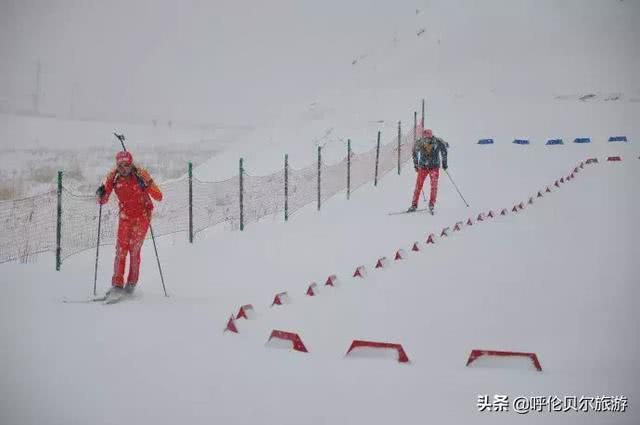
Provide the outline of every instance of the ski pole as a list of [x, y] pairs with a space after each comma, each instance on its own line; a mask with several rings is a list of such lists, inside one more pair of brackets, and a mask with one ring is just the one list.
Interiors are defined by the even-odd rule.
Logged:
[[456, 189], [461, 198], [467, 207], [469, 207], [469, 205], [466, 201], [455, 183], [449, 173], [448, 170], [445, 169], [445, 171], [450, 180]]
[[97, 237], [96, 255], [95, 266], [94, 278], [93, 295], [95, 296], [98, 294], [96, 293], [97, 277], [98, 264], [99, 254], [100, 239], [101, 227], [102, 203], [99, 206], [98, 232]]
[[164, 281], [163, 275], [159, 258], [156, 245], [154, 234], [151, 224], [149, 225], [153, 243], [157, 261], [158, 266], [162, 284], [165, 297], [168, 297]]

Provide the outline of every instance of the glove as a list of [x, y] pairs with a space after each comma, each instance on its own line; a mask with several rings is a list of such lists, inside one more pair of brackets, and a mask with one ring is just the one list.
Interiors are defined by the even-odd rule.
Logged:
[[138, 183], [138, 184], [142, 190], [144, 190], [148, 187], [143, 179], [143, 178], [136, 174], [135, 176]]
[[98, 198], [102, 198], [104, 195], [106, 191], [104, 184], [100, 186], [99, 186], [97, 190], [96, 191], [96, 195]]
[[142, 168], [138, 168], [135, 175], [139, 185], [143, 190], [145, 189], [152, 184], [152, 179], [150, 175], [146, 170]]
[[448, 165], [447, 164], [443, 164], [443, 169], [446, 170], [448, 169]]

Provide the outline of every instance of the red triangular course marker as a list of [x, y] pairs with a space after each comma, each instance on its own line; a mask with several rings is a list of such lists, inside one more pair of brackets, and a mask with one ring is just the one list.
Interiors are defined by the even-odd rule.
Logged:
[[378, 268], [384, 268], [385, 266], [386, 261], [387, 261], [386, 257], [379, 258], [375, 266], [376, 270]]
[[290, 341], [292, 344], [292, 349], [296, 351], [303, 352], [308, 352], [299, 335], [296, 333], [289, 332], [277, 330], [273, 330], [267, 342], [269, 342], [273, 339], [277, 339], [281, 340]]
[[456, 223], [453, 230], [454, 232], [462, 230], [461, 229], [461, 225], [459, 221], [458, 223]]
[[494, 218], [494, 214], [492, 210], [491, 209], [487, 215], [489, 217]]
[[546, 190], [546, 192], [549, 193], [551, 193], [551, 191], [549, 187], [547, 185]]
[[584, 168], [584, 162], [581, 162], [579, 167], [582, 169]]
[[434, 235], [435, 234], [430, 234], [427, 239], [426, 243], [429, 244], [435, 244]]
[[543, 197], [542, 193], [539, 191], [538, 190], [537, 197], [539, 198]]
[[478, 215], [476, 220], [479, 221], [484, 221], [483, 217], [483, 213], [482, 213], [478, 214]]
[[286, 302], [287, 302], [288, 295], [287, 292], [283, 292], [276, 294], [273, 301], [271, 306], [278, 305], [282, 305]]
[[396, 253], [394, 259], [395, 261], [404, 259], [404, 254], [403, 250], [399, 249]]
[[448, 235], [449, 227], [446, 227], [442, 229], [440, 236], [441, 238], [443, 237], [447, 237]]
[[397, 351], [397, 361], [401, 363], [408, 363], [409, 359], [401, 344], [369, 341], [359, 340], [354, 340], [345, 355], [346, 357], [350, 354], [357, 356], [361, 348], [367, 351], [367, 357], [376, 356], [371, 352], [378, 350], [382, 353], [385, 350], [391, 349]]
[[248, 304], [246, 305], [241, 306], [235, 318], [237, 320], [241, 318], [243, 318], [248, 319], [249, 317], [248, 316], [252, 314], [253, 310], [254, 310], [252, 305]]
[[557, 179], [554, 184], [556, 187], [559, 187], [559, 183]]
[[472, 226], [473, 224], [471, 218], [469, 218], [466, 223], [468, 226]]
[[412, 251], [420, 251], [418, 244], [418, 242], [414, 242], [412, 249]]
[[359, 266], [357, 267], [356, 267], [353, 277], [357, 277], [364, 278], [365, 269], [364, 266]]
[[235, 324], [235, 322], [233, 316], [232, 314], [223, 332], [229, 331], [234, 333], [238, 333], [238, 330]]
[[316, 294], [317, 288], [317, 284], [315, 283], [311, 283], [308, 288], [306, 292], [306, 295], [309, 296], [314, 296], [318, 294]]
[[327, 279], [325, 283], [325, 286], [335, 286], [335, 285], [337, 278], [335, 274], [331, 274]]
[[528, 204], [532, 205], [533, 203], [533, 199], [534, 198], [530, 197], [528, 203]]
[[500, 215], [505, 216], [509, 213], [508, 212], [507, 209], [502, 209], [502, 210], [500, 214]]
[[514, 205], [514, 206], [511, 211], [513, 212], [517, 212], [518, 211], [517, 206], [518, 205]]
[[524, 204], [521, 202], [522, 203], [518, 204], [519, 209], [522, 210], [524, 209]]

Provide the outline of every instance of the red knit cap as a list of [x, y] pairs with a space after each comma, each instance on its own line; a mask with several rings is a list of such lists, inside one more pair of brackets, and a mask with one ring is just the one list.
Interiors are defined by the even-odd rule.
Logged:
[[117, 153], [116, 157], [116, 161], [117, 165], [122, 163], [127, 165], [131, 165], [133, 161], [132, 155], [127, 151], [121, 151]]

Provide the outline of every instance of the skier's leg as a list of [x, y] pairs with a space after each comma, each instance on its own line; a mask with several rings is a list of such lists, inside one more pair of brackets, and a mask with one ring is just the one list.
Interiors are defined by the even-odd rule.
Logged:
[[439, 168], [429, 168], [430, 183], [431, 187], [429, 204], [431, 207], [435, 206], [437, 195], [439, 175]]
[[126, 263], [126, 258], [129, 251], [129, 236], [131, 224], [129, 220], [119, 219], [118, 230], [114, 263], [114, 273], [112, 279], [112, 286], [124, 287], [124, 271]]
[[149, 219], [145, 216], [135, 220], [131, 231], [130, 248], [130, 265], [127, 280], [127, 285], [129, 285], [133, 288], [137, 283], [139, 275], [139, 270], [141, 258], [141, 249], [149, 227]]
[[419, 199], [427, 173], [427, 169], [423, 168], [419, 168], [417, 174], [416, 183], [413, 196], [412, 203], [412, 207], [417, 207]]

